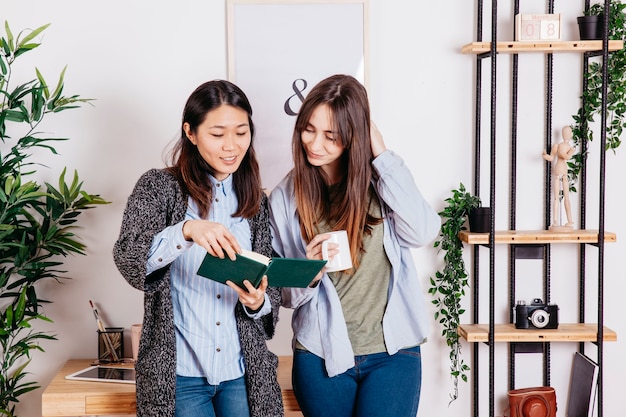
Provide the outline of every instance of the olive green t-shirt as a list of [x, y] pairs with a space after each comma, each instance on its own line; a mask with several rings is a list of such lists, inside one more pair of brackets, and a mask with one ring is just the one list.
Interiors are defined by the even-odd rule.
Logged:
[[[386, 352], [382, 326], [382, 319], [386, 308], [391, 270], [391, 266], [383, 247], [383, 222], [372, 227], [371, 235], [364, 234], [363, 244], [364, 250], [361, 254], [359, 267], [356, 271], [352, 270], [332, 272], [328, 274], [335, 287], [339, 297], [346, 322], [349, 337], [355, 355], [363, 355], [382, 352]], [[377, 196], [371, 191], [369, 213], [377, 218], [381, 218], [381, 211]], [[320, 233], [332, 230], [324, 223], [320, 228]]]

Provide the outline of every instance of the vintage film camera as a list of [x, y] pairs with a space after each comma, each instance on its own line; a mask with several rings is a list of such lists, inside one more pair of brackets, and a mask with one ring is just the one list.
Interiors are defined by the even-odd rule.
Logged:
[[534, 298], [529, 306], [525, 301], [518, 301], [515, 307], [515, 327], [518, 329], [558, 329], [558, 306], [554, 304], [544, 304], [541, 298]]

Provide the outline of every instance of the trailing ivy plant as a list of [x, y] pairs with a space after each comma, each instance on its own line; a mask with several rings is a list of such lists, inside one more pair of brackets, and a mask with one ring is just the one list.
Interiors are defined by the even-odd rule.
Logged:
[[[607, 85], [607, 98], [606, 151], [611, 150], [615, 153], [617, 148], [622, 144], [621, 135], [626, 126], [626, 49], [610, 52], [607, 63], [608, 80]], [[601, 115], [602, 105], [602, 73], [603, 67], [601, 61], [589, 61], [588, 70], [584, 75], [587, 85], [581, 96], [581, 106], [576, 115], [573, 115], [574, 122], [572, 126], [573, 140], [575, 147], [586, 141], [593, 141], [593, 132], [589, 127], [596, 115]], [[609, 17], [608, 36], [610, 40], [624, 40], [626, 36], [626, 17], [624, 13], [626, 5], [619, 0], [609, 0]], [[576, 192], [576, 184], [587, 155], [579, 152], [568, 162], [568, 177], [571, 191]], [[602, 15], [604, 11], [604, 2], [592, 4], [584, 15]]]
[[62, 169], [57, 186], [47, 183], [43, 185], [26, 178], [45, 165], [31, 160], [34, 149], [39, 148], [57, 154], [54, 143], [68, 138], [42, 137], [37, 127], [47, 116], [77, 107], [91, 100], [75, 96], [63, 96], [65, 68], [61, 73], [56, 86], [48, 85], [39, 70], [35, 69], [35, 79], [12, 87], [12, 73], [16, 59], [41, 45], [34, 39], [50, 25], [45, 25], [33, 30], [25, 30], [14, 36], [7, 21], [5, 24], [6, 35], [0, 38], [0, 286], [0, 416], [14, 417], [16, 404], [20, 396], [40, 387], [37, 382], [24, 380], [33, 351], [43, 351], [41, 341], [56, 339], [51, 333], [32, 330], [36, 321], [53, 321], [41, 311], [41, 304], [52, 302], [40, 298], [37, 292], [37, 284], [44, 279], [60, 280], [66, 278], [62, 258], [70, 254], [85, 254], [85, 246], [75, 234], [79, 215], [85, 210], [107, 202], [98, 195], [90, 194], [82, 190], [82, 183], [75, 171], [70, 184], [65, 181], [66, 169]]
[[467, 373], [470, 369], [461, 356], [461, 344], [459, 335], [457, 330], [460, 323], [460, 317], [465, 311], [461, 306], [461, 301], [465, 294], [465, 288], [469, 286], [468, 281], [468, 275], [463, 258], [463, 243], [459, 237], [459, 233], [466, 229], [465, 225], [471, 210], [479, 207], [481, 203], [479, 198], [466, 191], [465, 186], [461, 183], [458, 189], [452, 190], [452, 196], [444, 200], [447, 204], [439, 214], [443, 220], [438, 239], [434, 243], [434, 247], [444, 252], [444, 268], [435, 273], [435, 277], [430, 277], [430, 287], [428, 291], [433, 297], [432, 303], [437, 307], [434, 317], [442, 326], [442, 334], [450, 350], [450, 372], [453, 383], [450, 403], [458, 398], [458, 378], [467, 383]]

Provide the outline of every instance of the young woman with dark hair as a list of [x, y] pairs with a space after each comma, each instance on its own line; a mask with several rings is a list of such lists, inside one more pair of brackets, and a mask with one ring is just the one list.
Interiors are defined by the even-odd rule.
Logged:
[[246, 291], [229, 282], [227, 286], [197, 275], [198, 267], [207, 252], [214, 256], [234, 258], [241, 249], [250, 249], [268, 256], [272, 254], [267, 199], [261, 187], [259, 169], [252, 144], [254, 129], [250, 104], [243, 91], [229, 81], [215, 80], [200, 85], [188, 98], [183, 114], [180, 138], [173, 148], [169, 166], [164, 169], [151, 169], [140, 177], [127, 202], [119, 237], [114, 246], [113, 255], [119, 271], [132, 286], [144, 292], [144, 317], [137, 362], [137, 416], [215, 417], [247, 416], [262, 417], [283, 415], [281, 392], [276, 379], [277, 357], [267, 349], [266, 340], [273, 336], [280, 303], [279, 289], [268, 288], [266, 277], [257, 290], [249, 284]]

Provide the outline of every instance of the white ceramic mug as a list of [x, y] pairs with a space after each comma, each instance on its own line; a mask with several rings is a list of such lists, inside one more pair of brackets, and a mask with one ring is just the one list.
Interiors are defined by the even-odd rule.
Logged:
[[[323, 259], [328, 261], [325, 267], [325, 272], [332, 272], [346, 270], [352, 268], [353, 264], [352, 263], [347, 231], [343, 230], [325, 233], [330, 235], [330, 238], [322, 242], [322, 255]], [[337, 249], [339, 252], [331, 259], [329, 259], [328, 250], [328, 243], [334, 243], [339, 245]]]

